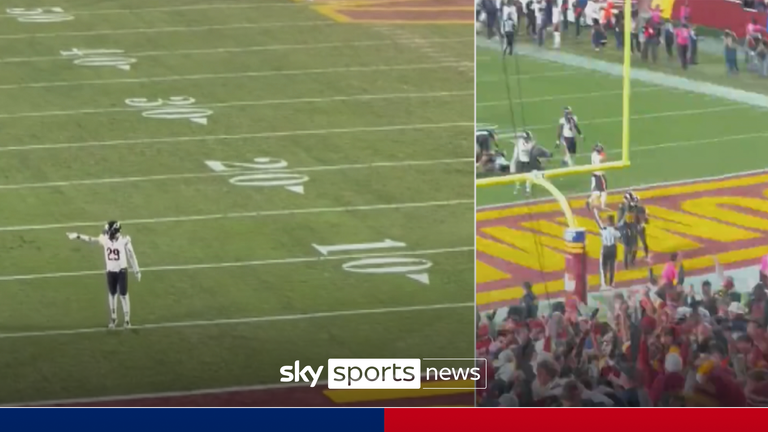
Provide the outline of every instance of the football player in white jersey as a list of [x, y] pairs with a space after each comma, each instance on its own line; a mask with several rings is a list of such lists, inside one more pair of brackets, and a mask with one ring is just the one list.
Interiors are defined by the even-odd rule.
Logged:
[[103, 246], [105, 255], [107, 284], [109, 295], [110, 322], [108, 328], [114, 328], [117, 321], [117, 296], [120, 296], [124, 314], [124, 327], [128, 329], [131, 325], [130, 320], [130, 301], [128, 293], [127, 272], [129, 264], [138, 281], [142, 279], [136, 256], [131, 243], [131, 238], [121, 234], [121, 224], [117, 221], [109, 221], [106, 225], [102, 234], [96, 238], [76, 233], [66, 233], [70, 240], [80, 240], [90, 243], [97, 243]]
[[[518, 138], [515, 146], [511, 165], [515, 167], [515, 173], [527, 173], [533, 171], [535, 166], [532, 152], [536, 144], [532, 134], [528, 131], [524, 131]], [[526, 180], [526, 194], [531, 195], [531, 180]], [[517, 183], [514, 192], [516, 195], [519, 191], [520, 183]]]
[[[592, 211], [592, 205], [603, 211], [608, 211], [607, 205], [607, 181], [603, 171], [595, 171], [592, 173], [591, 186], [591, 195], [586, 204], [588, 209]], [[591, 162], [593, 166], [602, 164], [605, 159], [605, 153], [604, 148], [599, 142], [594, 146], [591, 158]]]
[[563, 117], [559, 120], [557, 140], [555, 146], [557, 148], [564, 144], [564, 157], [562, 165], [565, 166], [573, 166], [573, 158], [575, 158], [577, 152], [576, 137], [577, 133], [583, 140], [583, 135], [578, 123], [577, 118], [570, 107], [565, 107]]
[[553, 37], [553, 48], [559, 49], [561, 44], [561, 35], [560, 30], [561, 24], [561, 20], [566, 19], [565, 17], [562, 17], [563, 4], [563, 0], [553, 0], [552, 11]]

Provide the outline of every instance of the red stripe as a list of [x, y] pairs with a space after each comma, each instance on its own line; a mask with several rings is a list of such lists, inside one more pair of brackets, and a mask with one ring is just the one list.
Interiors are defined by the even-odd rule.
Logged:
[[630, 408], [611, 408], [600, 411], [596, 421], [596, 412], [588, 409], [576, 409], [565, 411], [557, 411], [561, 416], [547, 418], [541, 410], [529, 408], [517, 408], [512, 411], [501, 409], [467, 409], [455, 408], [433, 409], [402, 409], [386, 408], [385, 413], [385, 432], [434, 431], [476, 431], [482, 429], [493, 429], [518, 431], [563, 428], [558, 419], [567, 418], [569, 432], [614, 432], [618, 429], [624, 432], [647, 432], [651, 430], [666, 430], [677, 424], [691, 430], [725, 430], [733, 428], [734, 418], [738, 418], [739, 424], [762, 423], [764, 415], [763, 410], [744, 410], [730, 409], [730, 414], [720, 410], [697, 410], [693, 416], [689, 410], [672, 408], [654, 411], [645, 415], [639, 415]]

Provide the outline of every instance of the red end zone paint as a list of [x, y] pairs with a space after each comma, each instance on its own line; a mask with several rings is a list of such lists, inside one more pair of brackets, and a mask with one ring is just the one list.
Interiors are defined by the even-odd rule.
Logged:
[[318, 2], [313, 8], [322, 14], [338, 22], [391, 24], [472, 24], [474, 20], [474, 4], [468, 0], [372, 0], [342, 1], [327, 0]]
[[[652, 188], [638, 192], [652, 217], [648, 229], [648, 238], [655, 265], [663, 264], [671, 252], [683, 252], [687, 274], [693, 275], [711, 272], [714, 266], [710, 255], [717, 255], [720, 262], [728, 269], [758, 264], [760, 257], [768, 252], [768, 175], [758, 174], [704, 182]], [[519, 286], [525, 281], [533, 282], [541, 294], [546, 289], [555, 297], [562, 292], [564, 261], [562, 253], [564, 225], [562, 213], [557, 205], [549, 201], [525, 205], [516, 205], [477, 212], [477, 303], [485, 309], [511, 303], [521, 296]], [[584, 199], [570, 200], [579, 225], [588, 228], [587, 251], [590, 258], [588, 265], [591, 288], [598, 288], [600, 243], [595, 222], [584, 206]], [[635, 268], [628, 271], [620, 270], [617, 276], [617, 286], [629, 286], [647, 280], [647, 266], [639, 261]], [[623, 193], [613, 193], [611, 199], [612, 208], [616, 208]]]

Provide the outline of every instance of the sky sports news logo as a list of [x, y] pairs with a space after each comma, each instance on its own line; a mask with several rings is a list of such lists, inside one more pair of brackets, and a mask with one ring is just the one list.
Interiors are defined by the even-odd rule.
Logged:
[[[322, 366], [316, 367], [304, 365], [297, 359], [293, 365], [285, 365], [280, 368], [281, 383], [309, 383], [310, 388], [320, 384], [324, 374], [329, 389], [480, 389], [487, 388], [480, 372], [486, 368], [487, 359], [461, 358], [462, 359], [450, 358], [443, 359], [432, 358], [428, 359], [329, 359], [326, 367]], [[429, 365], [422, 370], [422, 361]], [[444, 384], [456, 385], [451, 387]], [[436, 383], [441, 383], [439, 388]], [[445, 366], [439, 365], [445, 362]]]

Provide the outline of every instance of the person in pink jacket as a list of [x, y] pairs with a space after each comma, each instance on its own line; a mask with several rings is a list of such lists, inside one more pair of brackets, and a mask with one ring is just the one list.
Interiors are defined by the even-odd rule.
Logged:
[[683, 70], [688, 70], [688, 64], [689, 58], [688, 56], [691, 39], [691, 32], [689, 27], [686, 23], [681, 27], [675, 28], [675, 33], [676, 43], [678, 47], [678, 52], [681, 63]]

